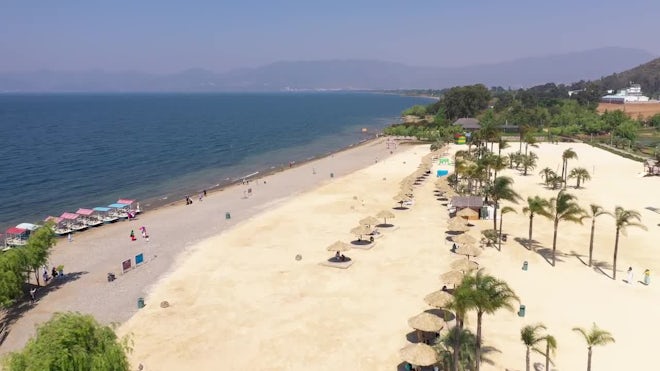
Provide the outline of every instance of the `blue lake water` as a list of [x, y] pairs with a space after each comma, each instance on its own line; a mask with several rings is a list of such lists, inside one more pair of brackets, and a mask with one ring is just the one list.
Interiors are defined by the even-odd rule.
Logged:
[[157, 204], [221, 184], [251, 173], [326, 154], [359, 142], [374, 134], [361, 134], [362, 127], [373, 133], [398, 120], [401, 110], [413, 105], [430, 103], [429, 99], [369, 93], [248, 93], [238, 94], [94, 94], [0, 95], [0, 230], [19, 223], [41, 221], [48, 215], [57, 215], [83, 207], [105, 206], [121, 198], [136, 198], [144, 205]]

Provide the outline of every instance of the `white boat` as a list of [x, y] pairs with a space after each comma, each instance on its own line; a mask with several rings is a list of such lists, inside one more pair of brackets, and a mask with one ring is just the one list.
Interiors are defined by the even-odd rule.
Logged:
[[128, 213], [128, 209], [129, 205], [120, 203], [114, 203], [107, 206], [110, 208], [110, 214], [113, 215], [118, 218], [122, 219], [126, 219], [129, 217]]
[[76, 214], [80, 215], [81, 217], [81, 222], [85, 224], [85, 225], [89, 227], [93, 227], [98, 226], [103, 224], [103, 220], [97, 217], [97, 216], [94, 210], [90, 209], [87, 209], [81, 208], [77, 210]]
[[52, 228], [56, 235], [61, 236], [68, 235], [68, 234], [73, 232], [73, 230], [64, 222], [63, 218], [50, 216], [45, 219], [46, 222], [53, 222], [54, 224]]
[[68, 228], [74, 231], [81, 231], [88, 228], [88, 226], [82, 222], [81, 216], [76, 213], [65, 212], [60, 216], [65, 224], [67, 224]]
[[110, 213], [111, 209], [107, 207], [96, 207], [92, 210], [94, 210], [98, 218], [104, 223], [111, 223], [115, 222], [120, 219], [119, 218], [113, 214]]
[[127, 211], [130, 212], [135, 215], [141, 213], [142, 211], [139, 202], [136, 202], [136, 200], [130, 199], [119, 199], [116, 204], [122, 204], [127, 205]]
[[27, 229], [15, 227], [11, 227], [5, 231], [5, 246], [22, 246], [27, 243], [28, 235], [29, 234]]

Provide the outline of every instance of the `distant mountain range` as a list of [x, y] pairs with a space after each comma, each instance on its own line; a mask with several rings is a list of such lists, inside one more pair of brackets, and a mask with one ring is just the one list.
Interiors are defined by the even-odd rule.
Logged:
[[14, 73], [0, 73], [0, 92], [212, 92], [235, 91], [347, 90], [411, 89], [426, 88], [440, 89], [460, 85], [482, 83], [488, 86], [527, 87], [548, 82], [567, 83], [582, 80], [591, 80], [640, 65], [654, 58], [651, 53], [638, 49], [611, 47], [578, 52], [520, 59], [507, 62], [459, 67], [417, 67], [396, 63], [368, 60], [343, 60], [279, 62], [256, 68], [237, 69], [223, 74], [201, 69], [190, 69], [179, 73], [163, 75], [135, 72], [110, 72], [98, 71], [68, 72], [46, 71]]

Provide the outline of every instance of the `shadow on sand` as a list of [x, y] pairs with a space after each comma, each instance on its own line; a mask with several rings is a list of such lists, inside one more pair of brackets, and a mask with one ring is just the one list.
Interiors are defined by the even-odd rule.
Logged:
[[[39, 300], [44, 297], [49, 293], [57, 290], [61, 287], [69, 282], [77, 280], [83, 275], [87, 274], [87, 271], [73, 272], [68, 273], [62, 278], [51, 279], [46, 286], [38, 286], [31, 284], [25, 284], [23, 288], [25, 294], [22, 298], [18, 299], [14, 305], [8, 308], [0, 314], [0, 345], [2, 345], [11, 330], [11, 326], [29, 310], [39, 305]], [[35, 295], [35, 302], [31, 302], [29, 293], [32, 288], [37, 288]]]

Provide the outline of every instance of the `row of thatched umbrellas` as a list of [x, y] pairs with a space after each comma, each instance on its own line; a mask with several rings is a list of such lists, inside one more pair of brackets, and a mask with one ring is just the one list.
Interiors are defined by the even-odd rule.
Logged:
[[394, 196], [394, 200], [402, 205], [405, 202], [410, 200], [413, 195], [413, 186], [418, 184], [427, 177], [431, 170], [434, 156], [437, 154], [437, 151], [430, 153], [423, 157], [417, 170], [413, 173], [402, 180], [400, 184], [400, 190], [398, 194]]
[[[468, 259], [460, 259], [452, 262], [450, 266], [453, 270], [440, 275], [440, 280], [446, 285], [458, 285], [467, 273], [480, 267], [477, 262], [468, 260], [470, 256], [480, 256], [481, 250], [475, 247], [476, 238], [464, 233], [457, 236], [452, 236], [452, 241], [460, 245], [453, 252], [462, 255], [466, 255]], [[400, 350], [401, 359], [411, 364], [422, 366], [434, 365], [439, 361], [437, 353], [430, 345], [419, 342], [408, 345]], [[421, 339], [421, 331], [428, 332], [438, 332], [446, 327], [446, 322], [441, 318], [431, 313], [424, 312], [409, 319], [407, 324], [417, 331], [418, 339]], [[453, 301], [453, 295], [444, 288], [427, 295], [424, 300], [429, 306], [440, 309], [445, 309]], [[470, 229], [467, 222], [460, 216], [449, 220], [448, 225], [448, 231], [465, 232]]]
[[[359, 225], [351, 230], [350, 233], [356, 236], [360, 239], [365, 235], [367, 235], [373, 232], [373, 227], [379, 224], [381, 218], [385, 222], [382, 224], [387, 224], [387, 220], [395, 218], [395, 214], [388, 210], [381, 210], [375, 217], [369, 216], [364, 218], [359, 221]], [[348, 251], [352, 248], [350, 244], [341, 241], [337, 241], [327, 247], [327, 251], [334, 251], [339, 253]]]

